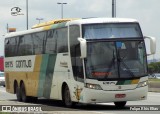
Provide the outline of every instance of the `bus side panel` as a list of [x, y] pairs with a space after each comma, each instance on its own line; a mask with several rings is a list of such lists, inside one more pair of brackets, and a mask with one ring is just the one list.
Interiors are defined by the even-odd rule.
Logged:
[[42, 55], [42, 61], [40, 67], [40, 73], [39, 77], [38, 90], [38, 97], [43, 97], [44, 87], [46, 73], [48, 61], [48, 57], [50, 56], [46, 55]]
[[5, 79], [9, 81], [6, 81], [6, 88], [7, 92], [14, 93], [14, 82], [15, 80], [20, 88], [20, 82], [23, 82], [25, 85], [26, 91], [26, 95], [29, 96], [37, 96], [37, 92], [38, 82], [37, 84], [38, 80], [37, 82], [38, 79], [37, 79], [39, 75], [39, 73], [37, 72], [6, 72], [7, 78]]
[[71, 78], [69, 74], [70, 69], [68, 64], [69, 58], [68, 54], [64, 53], [61, 53], [57, 54], [56, 62], [55, 63], [55, 67], [53, 75], [51, 90], [50, 97], [51, 99], [55, 99], [62, 100], [62, 96], [60, 95], [62, 95], [61, 91], [63, 82], [66, 82], [68, 84], [70, 82]]
[[32, 72], [28, 72], [28, 83], [24, 85], [26, 85], [27, 95], [28, 96], [36, 96], [37, 98], [38, 94], [37, 96], [38, 92], [38, 88], [39, 80], [40, 71], [40, 67], [42, 60], [42, 55], [36, 55], [34, 66], [34, 71]]
[[48, 60], [47, 69], [46, 70], [46, 74], [44, 86], [44, 92], [43, 96], [46, 98], [50, 98], [51, 89], [53, 76], [54, 69], [55, 65], [56, 59], [57, 54], [50, 54]]
[[[38, 87], [39, 77], [40, 67], [42, 59], [42, 56], [40, 55], [36, 55], [38, 56], [33, 56], [17, 57], [5, 58], [5, 68], [6, 84], [6, 91], [12, 93], [14, 93], [14, 82], [17, 82], [19, 87], [20, 87], [20, 82], [23, 82], [25, 84], [26, 94], [28, 96], [37, 96]], [[25, 68], [25, 65], [21, 63], [16, 62], [21, 60], [26, 61], [31, 61], [31, 66]]]
[[67, 54], [60, 53], [58, 54], [57, 55], [56, 61], [53, 77], [51, 91], [50, 98], [53, 99], [62, 100], [62, 86], [65, 82], [69, 88], [72, 101], [77, 102], [82, 98], [80, 98], [81, 96], [81, 91], [83, 90], [84, 84], [85, 83], [75, 81], [74, 76], [73, 78], [73, 73], [72, 69], [70, 56]]

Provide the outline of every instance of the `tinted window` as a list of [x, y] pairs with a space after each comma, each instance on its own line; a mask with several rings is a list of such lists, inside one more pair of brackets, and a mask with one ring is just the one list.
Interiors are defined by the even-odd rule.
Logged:
[[35, 54], [44, 54], [45, 52], [45, 48], [44, 48], [46, 45], [46, 36], [45, 32], [41, 32], [33, 34], [32, 35], [33, 40], [34, 50]]
[[69, 30], [70, 36], [70, 42], [71, 58], [73, 72], [75, 79], [79, 81], [83, 81], [83, 70], [82, 59], [80, 59], [80, 45], [78, 40], [77, 39], [79, 36], [80, 38], [80, 30], [79, 26], [75, 26], [77, 25], [73, 26], [70, 26], [70, 32]]
[[9, 57], [13, 56], [16, 51], [16, 38], [12, 38], [10, 39], [6, 39], [5, 42], [5, 56]]
[[115, 23], [113, 24], [106, 23], [102, 24], [91, 24], [83, 25], [83, 37], [87, 39], [100, 39], [109, 38], [107, 39], [112, 38], [133, 38], [137, 37], [142, 38], [142, 35], [141, 30], [138, 24], [136, 23]]
[[49, 30], [51, 31], [47, 31], [46, 35], [47, 41], [46, 42], [46, 46], [45, 51], [46, 49], [45, 53], [50, 53], [48, 54], [56, 53], [57, 47], [57, 40], [56, 42], [57, 38], [57, 35], [55, 30]]
[[68, 45], [67, 34], [67, 28], [60, 28], [62, 29], [57, 29], [55, 34], [57, 35], [57, 52], [60, 53], [67, 52], [68, 51], [68, 47], [67, 43]]
[[40, 54], [48, 54], [59, 53], [68, 52], [68, 41], [67, 28], [62, 28], [58, 29], [52, 30], [47, 31], [34, 33], [30, 34], [23, 35], [16, 37], [10, 38], [6, 38], [5, 43], [5, 55], [6, 57], [17, 56], [33, 55]]
[[30, 55], [34, 54], [33, 40], [34, 39], [30, 36], [32, 35], [24, 35], [24, 37], [23, 37], [25, 41], [25, 46], [24, 44], [25, 48], [25, 55]]
[[26, 52], [25, 48], [25, 41], [24, 36], [20, 36], [19, 39], [17, 46], [18, 46], [17, 49], [17, 55], [20, 56], [26, 55], [26, 54], [25, 50]]

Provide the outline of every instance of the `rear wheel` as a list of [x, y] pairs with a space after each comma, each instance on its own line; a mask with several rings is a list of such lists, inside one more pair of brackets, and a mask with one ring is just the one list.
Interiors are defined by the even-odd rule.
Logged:
[[26, 96], [26, 92], [24, 83], [22, 83], [21, 86], [20, 90], [21, 90], [22, 101], [25, 102], [26, 102], [30, 99], [28, 98], [30, 97]]
[[37, 102], [38, 98], [36, 97], [31, 97], [30, 95], [29, 100], [31, 102]]
[[64, 103], [66, 107], [72, 107], [73, 103], [71, 100], [70, 93], [68, 86], [65, 86], [63, 98]]
[[127, 102], [125, 101], [121, 101], [123, 102], [114, 102], [115, 106], [118, 108], [124, 108]]
[[18, 101], [22, 101], [22, 95], [21, 97], [20, 87], [19, 89], [18, 85], [16, 85], [16, 96]]

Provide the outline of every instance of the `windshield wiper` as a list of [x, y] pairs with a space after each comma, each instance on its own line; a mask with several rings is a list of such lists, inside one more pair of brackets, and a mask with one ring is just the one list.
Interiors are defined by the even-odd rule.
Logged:
[[[118, 52], [117, 53], [118, 57], [117, 58], [118, 62], [123, 64], [129, 74], [133, 77], [135, 77], [134, 73], [133, 73], [124, 61], [124, 56], [122, 59], [119, 52], [119, 50], [117, 50]], [[119, 67], [120, 70], [120, 63], [118, 67]]]

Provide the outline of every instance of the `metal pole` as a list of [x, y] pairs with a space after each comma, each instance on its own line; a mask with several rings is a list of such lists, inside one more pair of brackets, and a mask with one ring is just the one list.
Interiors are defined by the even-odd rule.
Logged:
[[116, 16], [116, 0], [115, 1], [115, 18]]
[[112, 19], [114, 16], [114, 0], [112, 0]]
[[26, 0], [26, 19], [27, 23], [26, 21], [26, 27], [28, 31], [28, 0]]
[[7, 32], [8, 34], [9, 31], [9, 26], [7, 22], [7, 28], [6, 26]]
[[63, 20], [63, 5], [68, 3], [56, 3], [61, 5], [61, 17]]
[[61, 17], [63, 20], [63, 2], [61, 5]]
[[113, 18], [116, 17], [116, 0], [112, 0], [112, 16]]

